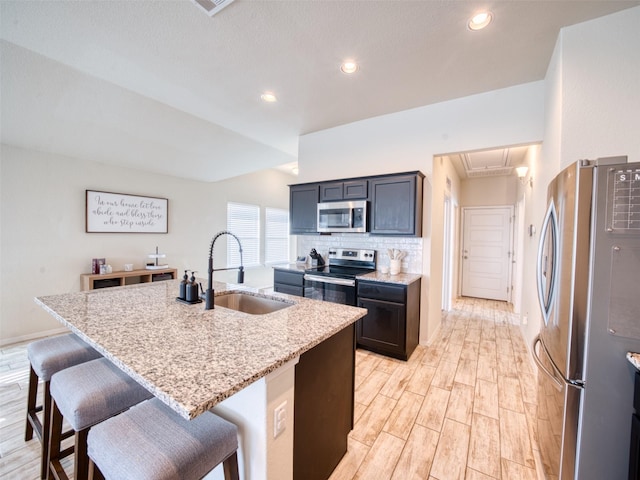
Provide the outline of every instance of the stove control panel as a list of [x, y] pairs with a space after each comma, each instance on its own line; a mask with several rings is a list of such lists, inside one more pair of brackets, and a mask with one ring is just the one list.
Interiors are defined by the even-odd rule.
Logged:
[[330, 248], [328, 252], [328, 258], [331, 260], [348, 260], [370, 262], [375, 262], [376, 254], [376, 250], [360, 249], [336, 248]]

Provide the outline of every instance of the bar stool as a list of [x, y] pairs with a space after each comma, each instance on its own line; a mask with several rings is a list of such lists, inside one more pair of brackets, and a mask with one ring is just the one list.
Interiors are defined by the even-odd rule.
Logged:
[[[60, 480], [69, 479], [61, 464], [61, 460], [74, 452], [74, 480], [88, 479], [87, 434], [91, 427], [153, 396], [147, 390], [104, 357], [68, 368], [53, 375], [50, 383], [51, 402], [50, 439], [47, 478], [53, 477]], [[63, 419], [67, 420], [75, 433], [75, 445], [61, 451]]]
[[238, 443], [236, 426], [208, 411], [191, 420], [185, 420], [155, 397], [137, 405], [127, 411], [92, 428], [88, 436], [88, 453], [90, 460], [90, 479], [125, 480], [193, 480], [201, 478], [222, 462], [226, 480], [239, 480], [237, 456]]
[[[25, 441], [31, 440], [35, 431], [36, 435], [41, 442], [41, 478], [46, 478], [47, 466], [51, 399], [50, 392], [50, 380], [52, 375], [66, 368], [92, 360], [100, 358], [100, 354], [73, 333], [39, 340], [31, 343], [27, 346], [27, 352], [30, 365], [30, 373], [27, 400], [27, 406], [25, 434]], [[38, 380], [43, 380], [44, 389], [42, 405], [37, 405]], [[42, 423], [36, 414], [43, 411]], [[65, 432], [65, 438], [70, 436], [73, 432]]]

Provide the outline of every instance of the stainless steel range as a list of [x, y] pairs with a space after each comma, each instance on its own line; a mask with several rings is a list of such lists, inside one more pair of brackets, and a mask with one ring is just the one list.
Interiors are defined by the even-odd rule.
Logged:
[[305, 270], [305, 297], [348, 305], [356, 306], [356, 276], [374, 272], [376, 268], [376, 250], [363, 249], [331, 248], [328, 253], [328, 264], [323, 266], [315, 267]]

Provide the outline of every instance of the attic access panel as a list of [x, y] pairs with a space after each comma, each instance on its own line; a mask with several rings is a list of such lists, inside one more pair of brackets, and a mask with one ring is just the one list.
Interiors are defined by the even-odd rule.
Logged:
[[206, 12], [209, 16], [213, 16], [218, 13], [224, 8], [235, 1], [233, 0], [191, 0]]

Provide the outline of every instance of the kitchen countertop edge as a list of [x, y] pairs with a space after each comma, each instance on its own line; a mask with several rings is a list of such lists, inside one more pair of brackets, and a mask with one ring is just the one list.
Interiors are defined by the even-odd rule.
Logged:
[[383, 273], [379, 271], [357, 276], [357, 280], [364, 280], [385, 283], [391, 283], [396, 284], [409, 285], [421, 279], [422, 276], [418, 274], [406, 273], [401, 273], [394, 275], [387, 273]]
[[632, 352], [627, 352], [626, 358], [636, 369], [640, 371], [640, 353]]

